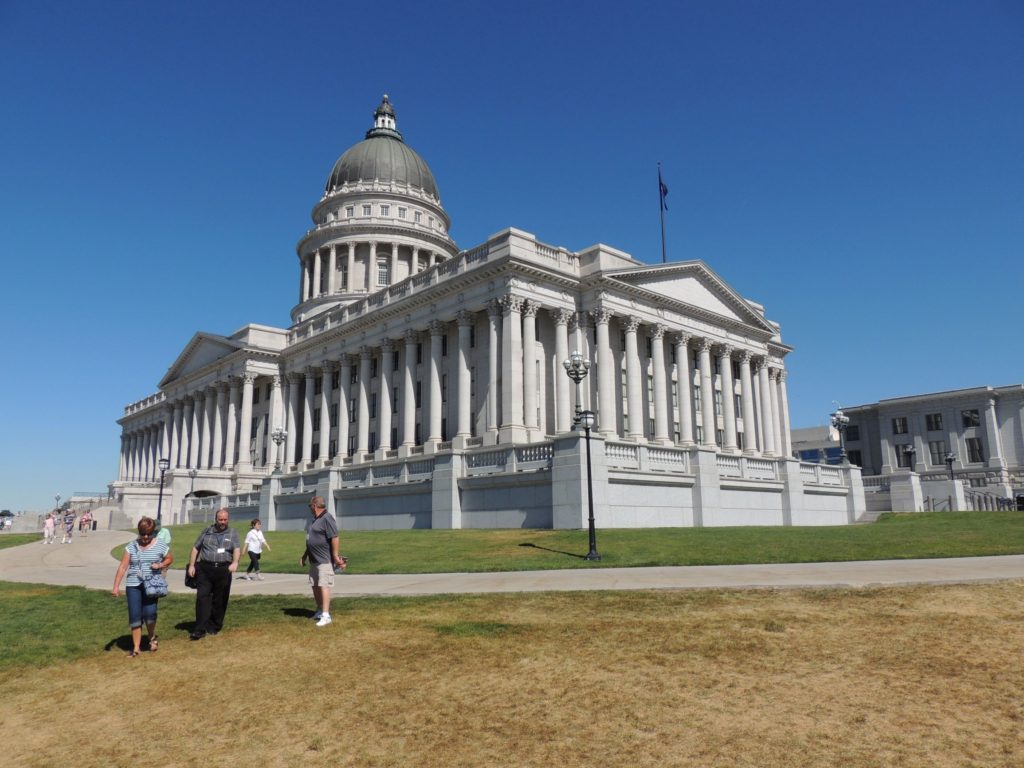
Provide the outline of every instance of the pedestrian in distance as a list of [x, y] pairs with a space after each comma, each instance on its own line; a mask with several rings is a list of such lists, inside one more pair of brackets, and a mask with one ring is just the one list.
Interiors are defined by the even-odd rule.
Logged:
[[330, 612], [331, 590], [334, 584], [335, 567], [344, 570], [347, 566], [347, 560], [339, 555], [338, 531], [334, 517], [326, 513], [326, 507], [324, 499], [318, 495], [311, 499], [309, 506], [314, 519], [308, 530], [306, 548], [300, 559], [301, 566], [309, 565], [309, 579], [316, 606], [316, 611], [313, 616], [317, 627], [323, 627], [333, 623]]
[[154, 522], [150, 517], [142, 517], [137, 525], [138, 538], [126, 546], [113, 582], [112, 595], [116, 598], [120, 597], [121, 584], [124, 579], [127, 599], [132, 648], [128, 653], [128, 657], [137, 657], [141, 651], [142, 624], [146, 625], [149, 652], [156, 652], [160, 646], [156, 631], [158, 598], [146, 595], [142, 575], [148, 571], [157, 572], [166, 569], [173, 561], [173, 555], [166, 546], [155, 537]]
[[237, 531], [229, 526], [229, 514], [227, 508], [221, 508], [216, 513], [214, 525], [208, 527], [198, 537], [190, 553], [188, 574], [197, 580], [196, 609], [196, 622], [189, 639], [198, 641], [208, 635], [216, 635], [222, 630], [228, 603], [233, 575], [237, 569], [241, 552], [239, 537]]
[[44, 522], [43, 535], [44, 543], [49, 544], [53, 543], [55, 536], [55, 528], [56, 522], [55, 517], [55, 513], [48, 513]]
[[257, 579], [263, 580], [260, 562], [263, 549], [265, 547], [268, 552], [272, 550], [262, 531], [261, 521], [257, 518], [251, 521], [249, 530], [243, 543], [242, 554], [248, 553], [250, 559], [246, 573], [242, 578], [249, 580]]
[[63, 518], [64, 535], [62, 540], [62, 544], [71, 544], [73, 535], [76, 516], [75, 512], [69, 507], [65, 512]]

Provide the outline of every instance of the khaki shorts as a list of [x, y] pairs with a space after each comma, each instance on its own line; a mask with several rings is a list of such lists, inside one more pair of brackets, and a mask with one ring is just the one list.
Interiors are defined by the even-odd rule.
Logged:
[[309, 563], [309, 582], [312, 587], [334, 587], [334, 570], [332, 564], [319, 564]]

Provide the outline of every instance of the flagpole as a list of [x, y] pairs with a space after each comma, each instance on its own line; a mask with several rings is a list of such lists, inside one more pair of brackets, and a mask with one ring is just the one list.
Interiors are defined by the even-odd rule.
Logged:
[[665, 206], [664, 196], [665, 186], [662, 180], [661, 171], [661, 165], [658, 161], [659, 202], [659, 207], [661, 230], [662, 262], [667, 263], [666, 251], [664, 214]]

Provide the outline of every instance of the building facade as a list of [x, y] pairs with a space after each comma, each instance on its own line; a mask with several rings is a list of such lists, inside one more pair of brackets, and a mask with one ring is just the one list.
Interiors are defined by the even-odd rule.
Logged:
[[[542, 243], [527, 232], [510, 228], [465, 251], [455, 246], [433, 173], [399, 133], [393, 108], [385, 96], [364, 139], [337, 160], [297, 249], [297, 299], [288, 329], [249, 325], [228, 336], [197, 332], [159, 383], [158, 392], [125, 408], [119, 474], [112, 486], [130, 517], [156, 511], [160, 457], [168, 458], [162, 510], [181, 520], [204, 508], [201, 496], [262, 515], [272, 528], [302, 527], [308, 493], [326, 496], [343, 527], [578, 527], [587, 519], [583, 437], [574, 425], [578, 409], [596, 412], [592, 472], [599, 523], [605, 526], [849, 522], [859, 514], [857, 468], [815, 468], [792, 461], [785, 362], [789, 349], [760, 304], [741, 297], [701, 260], [649, 266], [614, 248], [599, 244], [578, 252]], [[580, 387], [569, 380], [562, 363], [576, 350], [592, 364]]]

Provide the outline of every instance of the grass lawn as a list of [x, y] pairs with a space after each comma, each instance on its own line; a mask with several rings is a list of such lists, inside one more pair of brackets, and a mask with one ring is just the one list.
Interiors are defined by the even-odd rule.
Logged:
[[[226, 764], [386, 767], [425, 766], [731, 766], [770, 768], [903, 766], [907, 768], [1016, 767], [1024, 764], [1024, 667], [1024, 581], [995, 584], [871, 589], [601, 592], [336, 600], [333, 625], [319, 630], [308, 619], [311, 601], [304, 597], [233, 597], [224, 633], [193, 644], [185, 638], [193, 613], [189, 596], [172, 596], [160, 602], [161, 651], [128, 660], [126, 605], [105, 592], [0, 582], [0, 704], [5, 766], [136, 766], [157, 760], [180, 767]], [[59, 739], [47, 726], [62, 711]]]
[[[1024, 512], [939, 512], [883, 515], [876, 523], [850, 526], [620, 529], [598, 530], [598, 549], [604, 559], [595, 563], [584, 561], [588, 537], [586, 530], [418, 530], [341, 532], [341, 551], [350, 557], [350, 572], [363, 574], [498, 571], [605, 567], [844, 561], [1014, 554], [1024, 553]], [[266, 535], [273, 550], [263, 555], [263, 570], [274, 572], [304, 573], [298, 562], [306, 540], [303, 532], [274, 532]], [[204, 526], [198, 524], [171, 528], [177, 568], [187, 563], [189, 549]], [[248, 528], [248, 520], [235, 521], [242, 539]]]
[[0, 549], [41, 541], [41, 536], [40, 532], [35, 534], [7, 534], [0, 536]]

